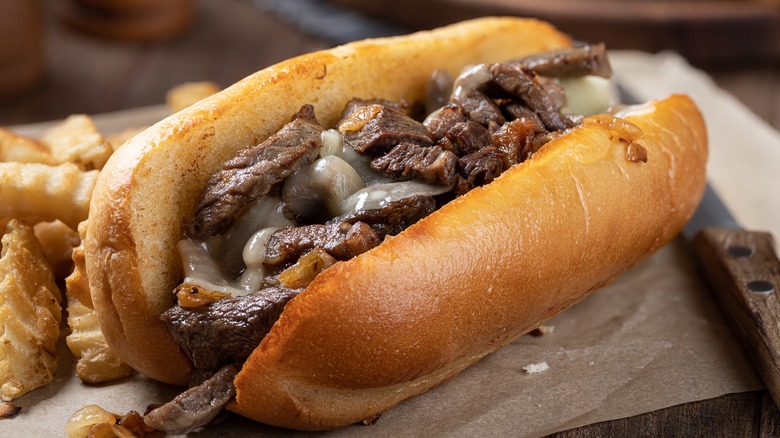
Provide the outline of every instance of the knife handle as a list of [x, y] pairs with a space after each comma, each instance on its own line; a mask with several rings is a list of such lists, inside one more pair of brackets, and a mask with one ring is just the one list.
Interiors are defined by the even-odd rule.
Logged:
[[748, 356], [761, 377], [776, 405], [780, 406], [780, 296], [780, 262], [775, 251], [773, 238], [769, 233], [748, 231], [741, 229], [705, 228], [693, 238], [693, 247], [706, 277], [724, 314], [742, 343]]

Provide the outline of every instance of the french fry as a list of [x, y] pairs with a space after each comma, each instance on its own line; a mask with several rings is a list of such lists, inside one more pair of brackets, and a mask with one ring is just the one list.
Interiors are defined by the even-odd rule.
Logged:
[[0, 162], [21, 162], [51, 164], [53, 160], [47, 146], [36, 140], [22, 136], [4, 128], [0, 128]]
[[67, 345], [77, 359], [76, 373], [81, 380], [88, 383], [95, 383], [106, 382], [121, 379], [129, 376], [134, 372], [131, 368], [120, 360], [108, 346], [101, 330], [94, 310], [86, 306], [70, 292], [66, 292], [67, 300], [67, 309], [68, 315], [67, 319], [71, 332], [66, 338]]
[[73, 268], [72, 272], [65, 280], [66, 291], [75, 297], [78, 301], [89, 309], [93, 309], [93, 305], [87, 280], [83, 240], [86, 233], [88, 221], [85, 221], [79, 224], [78, 233], [82, 240], [79, 243], [72, 251], [71, 256], [73, 264]]
[[[108, 346], [100, 328], [93, 306], [90, 295], [85, 266], [83, 243], [73, 249], [72, 255], [74, 266], [73, 272], [65, 279], [66, 289], [68, 322], [71, 332], [66, 338], [67, 345], [77, 359], [76, 372], [81, 380], [88, 383], [95, 383], [111, 381], [127, 377], [133, 373], [132, 369], [121, 361]], [[87, 220], [79, 225], [78, 232], [82, 237], [86, 234]]]
[[73, 269], [72, 251], [80, 242], [80, 238], [78, 232], [74, 230], [59, 220], [48, 222], [40, 222], [34, 225], [34, 232], [41, 245], [46, 256], [49, 261], [56, 279], [59, 280], [64, 279]]
[[219, 91], [219, 86], [214, 83], [206, 81], [194, 82], [183, 83], [170, 89], [166, 95], [166, 103], [172, 112], [177, 112]]
[[87, 171], [95, 169], [101, 170], [114, 150], [107, 140], [97, 130], [91, 118], [85, 115], [71, 115], [62, 122], [45, 132], [40, 140], [49, 147], [55, 163], [73, 163], [83, 170]]
[[17, 220], [10, 220], [1, 241], [2, 247], [0, 254], [0, 400], [9, 401], [51, 381], [57, 366], [55, 347], [59, 334], [59, 325], [61, 317], [60, 296], [47, 260], [32, 228]]
[[0, 163], [0, 219], [19, 218], [30, 222], [51, 221], [58, 219], [74, 229], [87, 217], [91, 195], [99, 172], [95, 170], [86, 172], [79, 169], [76, 165], [67, 163], [56, 166], [30, 163]]

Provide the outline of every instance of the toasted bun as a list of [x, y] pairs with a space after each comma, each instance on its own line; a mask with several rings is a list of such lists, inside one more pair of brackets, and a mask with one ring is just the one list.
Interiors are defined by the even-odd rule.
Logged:
[[[602, 286], [672, 238], [688, 219], [703, 193], [706, 138], [702, 117], [688, 97], [676, 96], [638, 109], [628, 120], [642, 130], [643, 136], [630, 135], [622, 122], [608, 116], [596, 117], [550, 143], [527, 161], [510, 169], [491, 184], [471, 191], [369, 252], [329, 268], [285, 308], [279, 321], [244, 365], [235, 382], [239, 394], [229, 409], [269, 424], [299, 429], [330, 429], [366, 419], [442, 382]], [[241, 147], [259, 142], [280, 128], [302, 104], [313, 103], [321, 123], [332, 124], [350, 97], [418, 100], [431, 70], [444, 67], [454, 73], [467, 64], [504, 60], [571, 44], [569, 39], [543, 22], [511, 18], [486, 18], [404, 37], [365, 41], [292, 59], [255, 74], [199, 104], [157, 124], [121, 148], [104, 168], [94, 193], [85, 248], [92, 295], [107, 341], [122, 359], [141, 372], [164, 382], [184, 383], [191, 367], [157, 317], [172, 304], [171, 290], [182, 278], [174, 246], [209, 175]], [[647, 152], [647, 162], [628, 159], [627, 146], [639, 143]]]
[[647, 150], [647, 163], [627, 161], [625, 137], [619, 128], [591, 121], [543, 147], [534, 157], [508, 170], [490, 185], [472, 190], [368, 253], [324, 271], [298, 298], [289, 303], [277, 324], [246, 362], [236, 380], [238, 394], [231, 410], [265, 423], [297, 429], [327, 429], [347, 425], [368, 418], [442, 382], [606, 284], [678, 234], [700, 200], [705, 183], [706, 133], [700, 113], [688, 97], [674, 96], [666, 100], [646, 105], [641, 114], [627, 119], [642, 129], [644, 136], [637, 141]]

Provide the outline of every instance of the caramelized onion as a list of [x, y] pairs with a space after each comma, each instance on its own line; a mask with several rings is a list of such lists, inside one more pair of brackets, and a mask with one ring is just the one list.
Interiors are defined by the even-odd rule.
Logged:
[[346, 119], [340, 123], [338, 129], [341, 134], [348, 134], [356, 132], [363, 128], [364, 125], [376, 117], [379, 112], [385, 107], [379, 104], [368, 105], [360, 106], [349, 114]]
[[231, 295], [224, 292], [211, 291], [197, 285], [186, 283], [182, 283], [174, 289], [174, 294], [176, 295], [178, 306], [185, 308], [196, 308], [219, 300], [231, 296]]
[[0, 402], [0, 418], [10, 418], [14, 416], [20, 412], [21, 408], [9, 402]]
[[305, 288], [321, 272], [332, 265], [336, 263], [336, 259], [330, 255], [322, 248], [316, 247], [299, 258], [297, 262], [282, 272], [279, 276], [279, 281], [282, 286], [293, 289]]

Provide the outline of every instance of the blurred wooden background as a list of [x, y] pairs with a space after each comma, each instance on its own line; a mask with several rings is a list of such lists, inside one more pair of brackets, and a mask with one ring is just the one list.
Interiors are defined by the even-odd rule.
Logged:
[[[333, 45], [332, 41], [306, 33], [267, 10], [283, 11], [285, 6], [296, 2], [233, 0], [214, 1], [194, 0], [195, 13], [191, 28], [179, 36], [159, 42], [127, 42], [102, 38], [80, 32], [64, 22], [56, 12], [71, 0], [4, 0], [4, 2], [41, 2], [42, 24], [43, 76], [32, 89], [9, 96], [0, 97], [0, 126], [58, 119], [73, 113], [95, 114], [162, 103], [167, 90], [181, 82], [207, 80], [226, 86], [250, 73], [290, 56]], [[780, 128], [780, 85], [779, 58], [703, 65], [718, 84], [736, 96], [757, 114], [776, 128]], [[6, 40], [3, 44], [20, 44]]]

